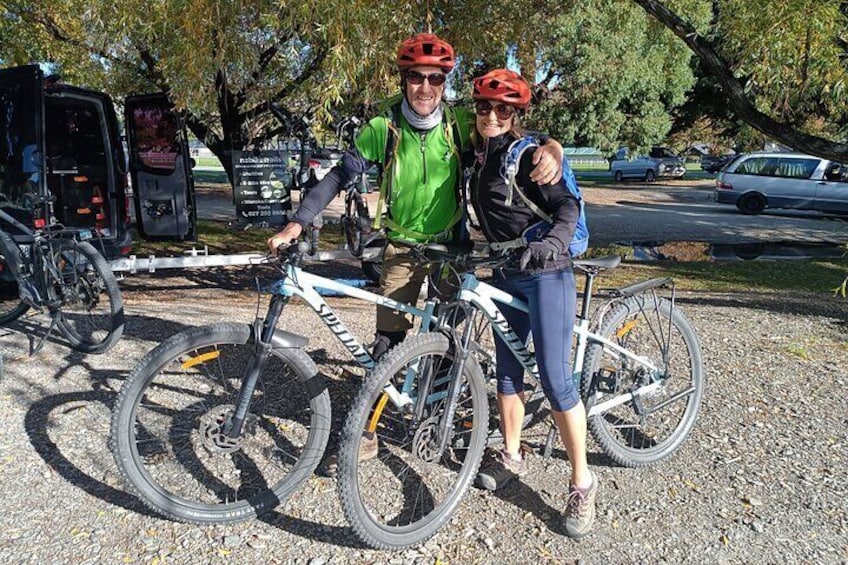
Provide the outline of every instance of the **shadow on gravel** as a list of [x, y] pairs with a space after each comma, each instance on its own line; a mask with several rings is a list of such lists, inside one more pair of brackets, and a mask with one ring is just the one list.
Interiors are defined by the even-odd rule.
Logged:
[[[110, 412], [116, 395], [113, 391], [102, 389], [62, 394], [49, 396], [35, 402], [28, 411], [25, 418], [25, 429], [35, 450], [50, 468], [69, 483], [87, 493], [108, 503], [148, 516], [162, 517], [149, 510], [134, 496], [112, 487], [93, 477], [77, 467], [64, 455], [50, 436], [50, 432], [55, 425], [52, 421], [54, 412], [65, 407], [66, 412], [78, 408], [72, 404], [85, 403], [102, 403]], [[115, 374], [110, 374], [108, 378], [114, 378]]]
[[[152, 336], [158, 336], [159, 341], [163, 340], [194, 325], [185, 324], [147, 316], [130, 314], [126, 316], [122, 340], [135, 338], [144, 342], [149, 342]], [[40, 314], [19, 319], [3, 328], [11, 330], [26, 336], [30, 354], [49, 330], [50, 318], [46, 315]], [[55, 344], [67, 352], [64, 356], [69, 362], [63, 366], [67, 369], [83, 363], [87, 355], [72, 350], [57, 328], [46, 339], [47, 343]], [[54, 376], [54, 380], [58, 380], [65, 372], [61, 370]]]
[[737, 294], [678, 296], [676, 300], [680, 303], [719, 307], [741, 307], [777, 313], [804, 316], [815, 316], [829, 318], [837, 318], [837, 324], [843, 327], [848, 327], [848, 301], [837, 298], [831, 300], [823, 299], [821, 295], [811, 295], [795, 293], [781, 292], [776, 294], [765, 294], [757, 295], [741, 293]]
[[325, 524], [292, 517], [275, 510], [258, 518], [260, 520], [276, 528], [307, 539], [336, 546], [363, 550], [372, 549], [367, 545], [361, 542], [350, 527], [329, 526]]

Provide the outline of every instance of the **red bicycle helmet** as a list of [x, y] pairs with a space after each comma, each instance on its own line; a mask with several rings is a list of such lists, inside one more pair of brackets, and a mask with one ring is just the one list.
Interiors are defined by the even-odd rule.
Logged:
[[503, 102], [526, 111], [529, 106], [531, 98], [530, 87], [526, 80], [516, 72], [505, 69], [496, 69], [473, 80], [473, 100], [491, 100]]
[[397, 50], [397, 65], [401, 71], [416, 66], [432, 66], [441, 68], [446, 73], [451, 71], [455, 65], [455, 56], [452, 46], [435, 35], [426, 33], [420, 33], [402, 42]]

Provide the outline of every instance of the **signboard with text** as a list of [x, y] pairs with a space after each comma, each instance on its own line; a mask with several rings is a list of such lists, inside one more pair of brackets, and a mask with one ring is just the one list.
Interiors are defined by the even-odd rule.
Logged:
[[289, 188], [290, 173], [287, 169], [288, 160], [285, 152], [271, 150], [269, 151], [233, 151], [234, 192], [236, 213], [239, 224], [263, 224], [278, 226], [285, 223], [288, 211], [292, 209]]

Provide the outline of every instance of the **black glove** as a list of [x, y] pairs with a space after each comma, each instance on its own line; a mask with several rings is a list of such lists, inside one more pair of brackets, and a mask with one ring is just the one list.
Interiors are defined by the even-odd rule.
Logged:
[[528, 245], [522, 254], [519, 261], [519, 270], [526, 271], [529, 267], [537, 269], [544, 269], [549, 260], [555, 260], [559, 253], [558, 247], [546, 240], [532, 242]]

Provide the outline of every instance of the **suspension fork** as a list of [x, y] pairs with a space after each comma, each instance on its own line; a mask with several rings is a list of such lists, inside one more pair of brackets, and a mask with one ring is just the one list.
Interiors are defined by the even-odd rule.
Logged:
[[255, 350], [246, 369], [236, 401], [236, 410], [229, 422], [225, 424], [224, 430], [228, 438], [237, 439], [241, 434], [259, 375], [271, 354], [272, 345], [271, 345], [276, 325], [290, 297], [273, 294], [271, 299], [265, 321], [258, 317], [253, 322], [253, 333], [255, 337]]
[[439, 429], [439, 447], [438, 452], [440, 457], [444, 452], [453, 433], [453, 420], [462, 384], [461, 376], [464, 372], [464, 368], [471, 351], [470, 346], [476, 314], [476, 310], [466, 311], [466, 328], [464, 333], [458, 340], [454, 333], [452, 336], [455, 348], [455, 360], [451, 367], [448, 393], [443, 416], [440, 420]]

